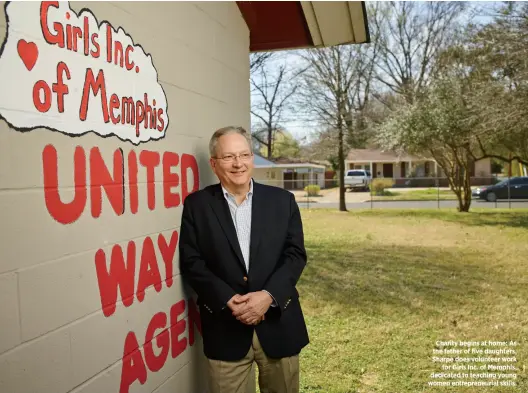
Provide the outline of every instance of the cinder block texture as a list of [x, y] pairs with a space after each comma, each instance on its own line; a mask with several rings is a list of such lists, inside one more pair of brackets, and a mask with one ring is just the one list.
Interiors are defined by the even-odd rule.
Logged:
[[[142, 2], [70, 2], [48, 12], [48, 26], [58, 38], [61, 33], [53, 23], [61, 22], [65, 45], [47, 43], [41, 28], [40, 3], [25, 3], [23, 17], [12, 12], [0, 1], [0, 43], [11, 39], [0, 58], [0, 75], [20, 75], [0, 87], [0, 251], [0, 392], [12, 393], [169, 393], [196, 393], [205, 392], [201, 335], [197, 327], [192, 292], [181, 279], [178, 260], [179, 234], [183, 199], [188, 192], [218, 181], [209, 168], [208, 141], [215, 129], [234, 123], [249, 128], [249, 32], [235, 2]], [[143, 98], [144, 86], [150, 91], [160, 85], [165, 95], [168, 125], [162, 138], [135, 144], [117, 132], [104, 137], [96, 131], [77, 136], [71, 119], [81, 117], [81, 108], [72, 108], [71, 101], [83, 97], [83, 83], [88, 68], [97, 76], [100, 68], [106, 70], [107, 85], [119, 90], [122, 97]], [[150, 80], [150, 68], [125, 70], [106, 61], [107, 22], [114, 28], [114, 39], [124, 32], [150, 57], [158, 77]], [[94, 131], [105, 126], [103, 93], [89, 88], [88, 121]], [[82, 9], [89, 11], [101, 26], [90, 26], [89, 35], [100, 44], [100, 58], [85, 54], [85, 26], [77, 18]], [[68, 91], [63, 97], [66, 110], [58, 114], [58, 64], [63, 61], [69, 69], [61, 74]], [[38, 124], [27, 129], [7, 119], [14, 110], [23, 111], [19, 124]], [[110, 114], [126, 114], [125, 109], [112, 109], [112, 90], [105, 92]], [[40, 78], [48, 85], [51, 110], [46, 111], [46, 88], [36, 86]], [[54, 127], [42, 127], [40, 121], [52, 121]]]

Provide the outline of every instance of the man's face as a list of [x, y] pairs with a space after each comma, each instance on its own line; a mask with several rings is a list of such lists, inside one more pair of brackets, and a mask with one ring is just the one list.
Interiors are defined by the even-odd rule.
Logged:
[[211, 157], [210, 162], [212, 169], [223, 185], [229, 188], [237, 188], [244, 185], [249, 184], [251, 177], [254, 164], [250, 147], [245, 137], [236, 133], [231, 133], [222, 136], [218, 139], [216, 149], [216, 159]]

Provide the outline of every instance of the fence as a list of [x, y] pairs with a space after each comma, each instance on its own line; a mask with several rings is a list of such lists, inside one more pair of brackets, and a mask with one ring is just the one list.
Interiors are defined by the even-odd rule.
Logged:
[[[360, 208], [402, 208], [456, 208], [458, 204], [457, 195], [450, 189], [448, 178], [421, 177], [423, 178], [389, 179], [373, 179], [368, 191], [359, 188], [346, 191], [345, 198], [347, 209]], [[528, 208], [528, 178], [516, 177], [509, 178], [493, 177], [473, 177], [471, 180], [472, 208]], [[304, 180], [302, 185], [288, 190], [294, 194], [300, 208], [339, 208], [339, 187], [325, 187], [325, 182], [318, 181], [319, 190], [313, 190], [316, 194], [308, 194], [306, 186], [315, 185], [313, 181]], [[284, 188], [284, 180], [254, 179], [258, 182]]]

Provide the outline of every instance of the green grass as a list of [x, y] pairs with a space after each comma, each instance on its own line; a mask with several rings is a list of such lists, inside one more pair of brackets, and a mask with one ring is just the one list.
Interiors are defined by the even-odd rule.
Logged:
[[[458, 393], [497, 392], [528, 392], [528, 210], [460, 213], [442, 210], [368, 211], [342, 212], [316, 209], [302, 211], [309, 260], [298, 286], [311, 340], [301, 354], [301, 393], [415, 393], [454, 392]], [[428, 387], [429, 373], [442, 371], [431, 360], [435, 340], [515, 340], [519, 342], [517, 349], [518, 387]]]
[[399, 192], [397, 191], [390, 191], [385, 195], [381, 196], [377, 196], [373, 195], [372, 198], [374, 200], [388, 200], [392, 201], [407, 200], [420, 200], [418, 201], [427, 200], [457, 200], [456, 195], [450, 190], [439, 190], [435, 188], [432, 188], [424, 190], [415, 190]]

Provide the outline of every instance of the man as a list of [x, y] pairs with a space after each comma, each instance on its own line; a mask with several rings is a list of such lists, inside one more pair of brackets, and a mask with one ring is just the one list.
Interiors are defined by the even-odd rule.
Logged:
[[210, 166], [221, 182], [189, 195], [185, 200], [180, 235], [180, 256], [181, 272], [197, 294], [201, 318], [204, 352], [208, 361], [209, 393], [245, 393], [254, 360], [259, 368], [259, 385], [262, 393], [299, 393], [299, 353], [309, 340], [296, 286], [307, 261], [302, 224], [299, 209], [292, 194], [282, 189], [257, 183], [252, 180], [253, 158], [250, 135], [241, 127], [226, 127], [216, 131], [210, 141]]

